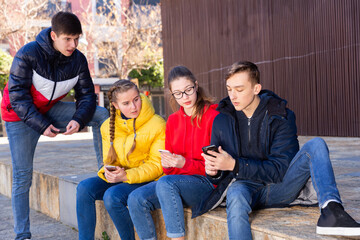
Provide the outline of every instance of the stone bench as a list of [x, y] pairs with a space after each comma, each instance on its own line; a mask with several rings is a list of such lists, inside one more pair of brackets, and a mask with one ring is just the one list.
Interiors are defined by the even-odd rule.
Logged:
[[[75, 204], [76, 186], [81, 180], [96, 175], [96, 165], [94, 159], [90, 160], [93, 156], [91, 140], [70, 141], [52, 143], [50, 142], [39, 143], [34, 162], [34, 173], [30, 196], [30, 207], [77, 229]], [[278, 208], [255, 211], [249, 215], [254, 239], [340, 239], [335, 237], [319, 236], [315, 234], [316, 223], [319, 216], [319, 211], [317, 207], [293, 207], [289, 208]], [[356, 220], [360, 221], [360, 189], [359, 185], [360, 179], [360, 142], [358, 138], [329, 138], [325, 139], [329, 144], [337, 182], [346, 209]], [[191, 220], [191, 209], [185, 209], [186, 232], [186, 239], [196, 240], [207, 239], [228, 239], [227, 235], [226, 212], [224, 208], [218, 208], [213, 211]], [[0, 142], [0, 193], [11, 198], [11, 162], [10, 153], [7, 145]], [[102, 201], [97, 201], [97, 215], [96, 238], [102, 240], [102, 232], [106, 232], [111, 239], [119, 239], [118, 234], [103, 205]], [[156, 210], [153, 214], [157, 228], [158, 239], [167, 239], [161, 210]], [[303, 143], [307, 138], [301, 137]], [[350, 239], [360, 239], [358, 238], [346, 238]]]

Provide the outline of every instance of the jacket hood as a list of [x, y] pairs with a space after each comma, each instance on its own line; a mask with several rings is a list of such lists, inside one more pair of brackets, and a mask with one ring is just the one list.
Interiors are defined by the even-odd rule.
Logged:
[[[286, 106], [287, 102], [286, 100], [281, 98], [273, 92], [269, 90], [261, 90], [259, 94], [259, 96], [261, 100], [259, 107], [263, 108], [264, 106], [268, 110], [269, 116], [277, 115], [281, 116], [286, 117]], [[220, 101], [218, 106], [216, 110], [220, 112], [221, 113], [229, 115], [233, 117], [237, 116], [236, 115], [236, 110], [231, 102], [230, 98], [226, 97]]]
[[52, 27], [50, 27], [43, 30], [37, 35], [36, 40], [36, 41], [40, 46], [49, 56], [53, 56], [58, 55], [52, 44], [52, 41], [50, 36], [51, 28]]
[[40, 46], [47, 54], [49, 58], [50, 59], [54, 59], [58, 58], [60, 60], [58, 61], [64, 62], [69, 61], [76, 54], [78, 50], [76, 49], [71, 56], [67, 57], [62, 54], [53, 47], [53, 42], [50, 35], [51, 31], [51, 27], [50, 27], [43, 30], [37, 35], [36, 40], [36, 41]]
[[[136, 118], [135, 127], [137, 129], [139, 128], [149, 120], [155, 113], [154, 107], [153, 107], [151, 102], [149, 99], [149, 98], [142, 94], [140, 94], [142, 102], [142, 104], [139, 116]], [[116, 110], [117, 116], [119, 116], [121, 115], [121, 111], [120, 110]], [[129, 119], [127, 120], [123, 120], [126, 121], [133, 121], [133, 119]]]

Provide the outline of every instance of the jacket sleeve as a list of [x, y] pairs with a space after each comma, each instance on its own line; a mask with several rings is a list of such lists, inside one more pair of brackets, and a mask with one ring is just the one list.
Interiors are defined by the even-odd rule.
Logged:
[[297, 138], [297, 133], [295, 121], [295, 116], [293, 112], [288, 110], [287, 118], [277, 119], [277, 126], [271, 126], [270, 131], [273, 131], [271, 141], [269, 148], [269, 154], [267, 160], [238, 158], [233, 172], [237, 179], [247, 179], [267, 184], [270, 183], [276, 183], [281, 182], [293, 158], [299, 150], [299, 146]]
[[34, 104], [30, 91], [32, 85], [32, 81], [33, 71], [26, 54], [24, 54], [23, 49], [17, 53], [13, 61], [10, 73], [8, 85], [9, 95], [11, 105], [13, 109], [17, 115], [23, 122], [36, 131], [42, 134], [50, 124], [50, 121], [43, 115], [38, 111]]
[[[165, 149], [173, 153], [174, 150], [173, 150], [171, 142], [173, 140], [172, 135], [171, 118], [172, 117], [169, 117], [167, 122], [166, 125], [165, 143]], [[176, 174], [173, 172], [177, 169], [173, 168], [164, 168], [163, 166], [163, 172], [167, 175], [171, 175]]]
[[[222, 127], [221, 121], [219, 121], [219, 118], [215, 118], [212, 128], [211, 141], [211, 145], [214, 145], [218, 147], [221, 146], [221, 131], [219, 130], [219, 126]], [[209, 181], [213, 184], [218, 185], [229, 173], [229, 171], [218, 171], [218, 173], [214, 176], [206, 175]]]
[[[101, 127], [102, 146], [103, 156], [103, 161], [107, 159], [109, 148], [110, 150], [110, 144], [109, 125], [109, 118], [106, 120], [105, 120]], [[98, 172], [98, 176], [102, 179], [107, 182], [107, 180], [104, 175], [105, 171], [103, 166]]]
[[182, 169], [182, 174], [185, 175], [205, 175], [205, 160], [203, 159], [199, 160], [188, 158], [185, 161], [185, 163]]
[[72, 119], [76, 121], [80, 124], [80, 129], [82, 129], [91, 119], [95, 111], [96, 107], [96, 97], [93, 84], [88, 67], [88, 65], [85, 57], [79, 51], [81, 62], [81, 68], [78, 81], [74, 88], [75, 92], [76, 106], [76, 111]]
[[[156, 132], [156, 136], [150, 144], [151, 144], [148, 157], [143, 164], [138, 167], [132, 168], [126, 170], [127, 174], [128, 181], [125, 181], [130, 184], [147, 182], [155, 180], [163, 174], [163, 170], [161, 164], [161, 159], [159, 149], [164, 149], [165, 133], [165, 123], [163, 119], [161, 119], [161, 123], [155, 121], [154, 125], [160, 125]], [[160, 118], [159, 116], [156, 117]]]

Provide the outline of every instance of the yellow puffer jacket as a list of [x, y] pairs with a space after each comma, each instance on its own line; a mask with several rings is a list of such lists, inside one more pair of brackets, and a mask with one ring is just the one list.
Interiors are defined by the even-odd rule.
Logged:
[[[135, 123], [136, 135], [136, 146], [133, 152], [129, 155], [129, 159], [127, 160], [126, 156], [133, 144], [134, 140], [133, 119], [126, 120], [121, 118], [120, 111], [117, 109], [115, 120], [115, 126], [114, 147], [117, 154], [117, 162], [113, 165], [120, 165], [126, 169], [128, 182], [127, 180], [126, 182], [131, 184], [152, 181], [160, 177], [163, 173], [159, 149], [164, 149], [165, 139], [165, 120], [155, 113], [155, 111], [150, 101], [145, 95], [141, 94], [142, 106], [140, 113]], [[108, 119], [102, 124], [101, 129], [103, 149], [103, 159], [106, 160], [110, 146], [109, 119]], [[98, 176], [104, 180], [107, 181], [104, 175], [104, 168], [101, 168], [98, 172]]]

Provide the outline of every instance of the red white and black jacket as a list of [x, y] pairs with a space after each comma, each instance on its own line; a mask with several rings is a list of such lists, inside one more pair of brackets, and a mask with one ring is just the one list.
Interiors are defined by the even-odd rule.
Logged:
[[67, 95], [70, 90], [74, 87], [76, 102], [76, 111], [72, 118], [80, 124], [80, 129], [84, 127], [91, 119], [94, 113], [96, 106], [96, 96], [94, 92], [94, 86], [90, 75], [86, 58], [80, 51], [75, 50], [69, 58], [54, 49], [52, 45], [52, 41], [50, 36], [51, 28], [47, 28], [40, 32], [35, 41], [29, 43], [23, 46], [17, 53], [14, 58], [10, 72], [9, 80], [4, 90], [4, 95], [1, 104], [1, 115], [3, 120], [9, 122], [22, 121], [39, 133], [43, 133], [51, 123], [44, 114], [56, 103]]

